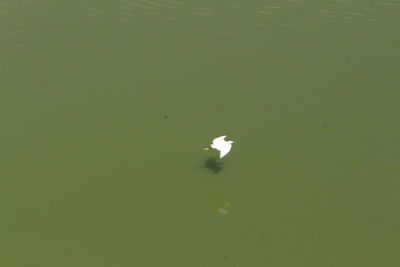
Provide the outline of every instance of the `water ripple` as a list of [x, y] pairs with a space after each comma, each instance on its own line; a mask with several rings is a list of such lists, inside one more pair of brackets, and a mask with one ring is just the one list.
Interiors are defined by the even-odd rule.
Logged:
[[4, 55], [8, 55], [10, 49], [14, 47], [23, 46], [25, 41], [34, 30], [39, 28], [39, 18], [41, 9], [45, 3], [39, 0], [33, 1], [28, 0], [22, 1], [9, 0], [4, 1], [0, 1], [0, 54]]
[[219, 36], [235, 36], [240, 34], [239, 28], [243, 30], [247, 27], [284, 27], [290, 29], [309, 24], [321, 26], [336, 23], [351, 23], [358, 21], [369, 23], [375, 23], [395, 19], [396, 8], [400, 6], [400, 1], [388, 0], [379, 1], [373, 0], [356, 1], [346, 0], [309, 1], [299, 0], [273, 0], [253, 2], [248, 2], [241, 6], [237, 0], [215, 1], [153, 0], [96, 0], [62, 1], [57, 4], [50, 0], [0, 0], [0, 52], [4, 54], [7, 48], [24, 44], [24, 38], [37, 29], [43, 16], [54, 14], [66, 17], [81, 16], [105, 20], [120, 20], [125, 22], [134, 23], [134, 18], [149, 16], [157, 16], [175, 23], [185, 23], [186, 19], [192, 16], [209, 23], [211, 16], [214, 24], [212, 27]]

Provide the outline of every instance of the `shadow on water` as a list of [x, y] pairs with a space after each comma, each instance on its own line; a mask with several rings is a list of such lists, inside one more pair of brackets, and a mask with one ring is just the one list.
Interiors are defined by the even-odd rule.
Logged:
[[213, 158], [208, 158], [205, 162], [203, 166], [204, 167], [210, 170], [215, 173], [222, 171], [223, 167], [222, 165], [224, 164], [223, 162], [219, 162], [216, 157], [211, 157]]

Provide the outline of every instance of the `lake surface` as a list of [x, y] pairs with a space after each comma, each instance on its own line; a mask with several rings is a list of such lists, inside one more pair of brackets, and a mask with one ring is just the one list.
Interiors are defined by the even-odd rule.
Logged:
[[[148, 267], [261, 267], [265, 266], [284, 267], [377, 267], [400, 266], [398, 253], [400, 188], [399, 139], [400, 0], [252, 1], [234, 0], [213, 1], [173, 0], [59, 0], [2, 0], [0, 4], [0, 215], [0, 265], [10, 267]], [[228, 134], [228, 139], [236, 141], [230, 154], [220, 160], [216, 151], [203, 151], [215, 137]]]

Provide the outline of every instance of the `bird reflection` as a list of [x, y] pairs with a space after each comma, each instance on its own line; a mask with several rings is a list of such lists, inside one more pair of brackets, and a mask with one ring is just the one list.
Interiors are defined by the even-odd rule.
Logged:
[[220, 172], [223, 168], [222, 164], [223, 165], [224, 163], [217, 161], [217, 159], [216, 157], [212, 157], [207, 159], [204, 164], [204, 167], [210, 170], [215, 173], [216, 173]]

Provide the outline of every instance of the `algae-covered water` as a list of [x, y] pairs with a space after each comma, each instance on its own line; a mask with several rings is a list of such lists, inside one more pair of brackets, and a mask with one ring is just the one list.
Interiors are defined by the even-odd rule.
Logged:
[[[2, 0], [0, 8], [0, 266], [9, 267], [218, 267], [222, 266], [243, 267], [392, 267], [399, 266], [398, 241], [400, 237], [399, 127], [400, 1], [289, 0], [257, 1], [227, 0], [222, 1], [112, 0], [51, 1], [45, 0]], [[217, 151], [203, 151], [216, 136], [225, 135], [235, 142], [231, 153], [219, 160]]]

